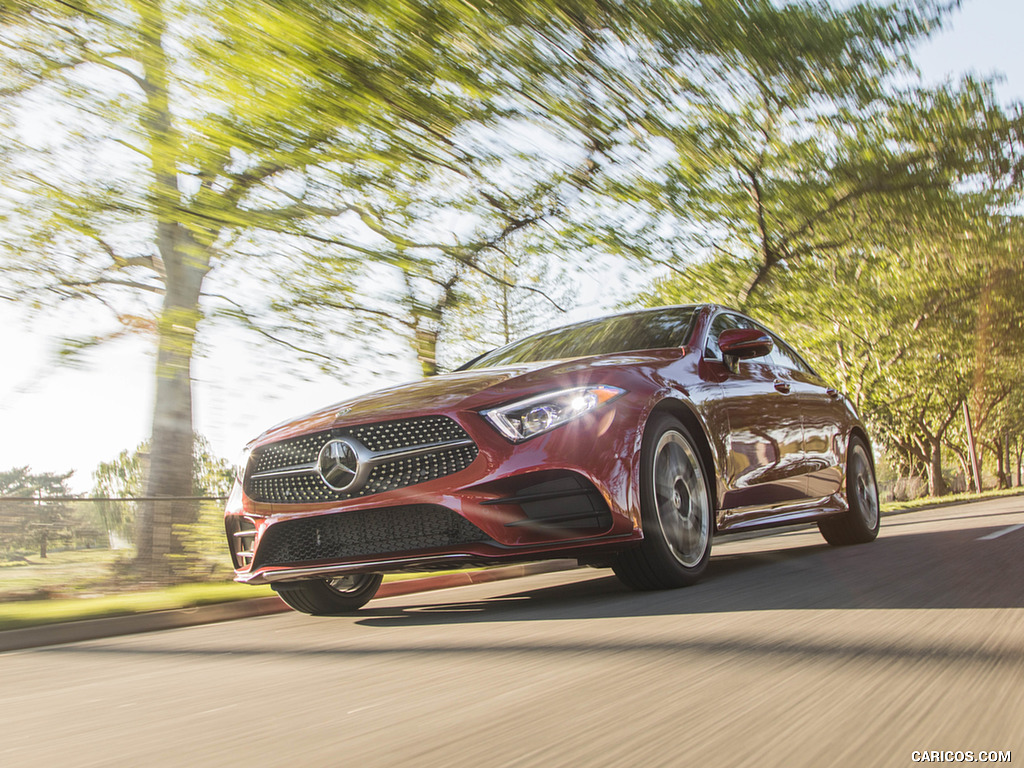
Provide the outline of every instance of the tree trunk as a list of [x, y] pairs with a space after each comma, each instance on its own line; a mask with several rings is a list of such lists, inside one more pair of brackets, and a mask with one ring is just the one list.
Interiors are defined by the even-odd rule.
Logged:
[[1005, 489], [1010, 487], [1008, 473], [1007, 450], [1002, 437], [998, 436], [993, 439], [993, 445], [996, 456], [996, 471], [998, 486], [999, 489]]
[[186, 499], [193, 494], [193, 431], [191, 363], [200, 314], [199, 303], [202, 283], [209, 269], [209, 253], [180, 221], [181, 197], [177, 182], [177, 160], [181, 155], [181, 138], [173, 125], [169, 87], [169, 62], [164, 46], [166, 22], [160, 1], [141, 5], [144, 36], [142, 59], [145, 75], [146, 116], [143, 122], [147, 134], [153, 179], [149, 192], [150, 204], [156, 218], [156, 245], [163, 267], [165, 291], [157, 326], [156, 385], [146, 495], [157, 500], [142, 503], [136, 533], [136, 566], [141, 576], [163, 582], [174, 580], [171, 555], [182, 552], [173, 525], [194, 522], [198, 509], [195, 502]]
[[413, 345], [424, 376], [429, 377], [438, 374], [437, 346], [441, 329], [445, 327], [445, 318], [456, 302], [456, 286], [460, 280], [461, 272], [457, 271], [442, 286], [441, 294], [430, 305], [417, 301], [414, 287], [407, 272], [404, 276], [409, 306], [413, 315]]
[[[177, 246], [164, 251], [167, 270], [167, 289], [159, 322], [155, 393], [146, 495], [156, 500], [144, 502], [136, 539], [138, 563], [143, 574], [157, 581], [170, 580], [173, 575], [168, 555], [181, 553], [181, 547], [174, 534], [174, 525], [194, 522], [198, 510], [195, 502], [186, 499], [193, 494], [193, 416], [191, 363], [199, 315], [199, 294], [206, 269], [202, 259], [189, 257], [198, 254], [199, 248], [176, 226], [166, 234]], [[170, 497], [166, 502], [159, 497]]]
[[967, 455], [960, 449], [953, 444], [947, 443], [947, 447], [953, 451], [961, 465], [961, 469], [964, 475], [965, 481], [965, 491], [976, 491], [976, 485]]
[[928, 445], [930, 453], [927, 469], [930, 496], [937, 497], [948, 495], [949, 491], [948, 485], [942, 475], [941, 446], [941, 440], [937, 438], [932, 438]]
[[1009, 432], [1006, 432], [1004, 438], [1005, 461], [1004, 465], [1005, 469], [1006, 485], [1007, 488], [1013, 487], [1012, 474], [1013, 469], [1011, 445], [1011, 436]]
[[414, 332], [414, 341], [417, 358], [424, 376], [428, 377], [436, 375], [438, 371], [437, 364], [437, 332], [432, 328], [423, 327], [424, 318], [420, 317], [418, 321]]
[[[141, 520], [137, 536], [137, 557], [143, 572], [151, 578], [162, 581], [171, 577], [171, 570], [167, 555], [181, 550], [174, 542], [173, 527], [175, 523], [191, 522], [194, 518], [194, 503], [180, 499], [192, 495], [193, 478], [192, 453], [194, 439], [192, 425], [192, 400], [190, 367], [191, 337], [173, 328], [163, 319], [175, 313], [165, 311], [161, 324], [156, 371], [156, 392], [153, 415], [149, 471], [146, 484], [146, 495], [154, 499], [143, 503]], [[169, 497], [176, 500], [161, 501], [158, 497]]]

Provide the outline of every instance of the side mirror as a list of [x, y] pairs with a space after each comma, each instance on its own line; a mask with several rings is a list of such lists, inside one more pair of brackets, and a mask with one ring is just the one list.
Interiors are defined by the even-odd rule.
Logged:
[[724, 356], [736, 359], [747, 359], [761, 357], [769, 354], [774, 346], [771, 337], [763, 331], [756, 329], [730, 329], [722, 332], [719, 337], [719, 347]]

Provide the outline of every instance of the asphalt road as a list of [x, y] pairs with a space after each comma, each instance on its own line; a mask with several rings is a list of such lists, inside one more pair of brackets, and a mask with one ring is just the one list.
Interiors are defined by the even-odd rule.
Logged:
[[910, 766], [917, 751], [1010, 752], [1015, 763], [1024, 763], [1024, 497], [935, 509], [886, 518], [877, 543], [833, 550], [812, 529], [744, 541], [719, 539], [707, 579], [697, 587], [665, 593], [629, 593], [607, 571], [579, 570], [375, 601], [357, 617], [322, 619], [283, 614], [170, 631], [0, 654], [0, 766], [523, 766]]

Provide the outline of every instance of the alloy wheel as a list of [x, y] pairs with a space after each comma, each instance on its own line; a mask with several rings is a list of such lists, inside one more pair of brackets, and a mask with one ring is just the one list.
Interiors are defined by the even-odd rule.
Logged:
[[653, 465], [653, 487], [658, 520], [661, 526], [665, 541], [673, 557], [685, 567], [693, 567], [703, 559], [710, 533], [710, 504], [700, 463], [692, 446], [685, 436], [674, 430], [668, 430], [661, 437], [656, 447]]

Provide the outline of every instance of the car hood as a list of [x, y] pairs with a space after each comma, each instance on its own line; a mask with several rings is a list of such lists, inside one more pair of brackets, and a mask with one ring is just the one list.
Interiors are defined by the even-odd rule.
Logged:
[[669, 349], [520, 364], [502, 367], [443, 374], [379, 390], [336, 403], [299, 418], [282, 423], [263, 433], [254, 443], [263, 443], [335, 427], [469, 409], [476, 410], [507, 400], [540, 392], [549, 387], [566, 387], [590, 383], [601, 378], [601, 370], [612, 367], [665, 360], [666, 356], [678, 357], [683, 350]]

